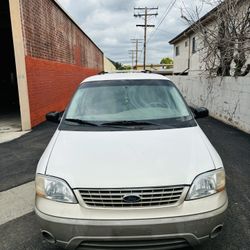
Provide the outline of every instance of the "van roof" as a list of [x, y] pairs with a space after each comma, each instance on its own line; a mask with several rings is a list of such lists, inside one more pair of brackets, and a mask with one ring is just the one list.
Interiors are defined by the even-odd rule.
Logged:
[[148, 73], [136, 73], [132, 72], [134, 73], [110, 73], [92, 76], [87, 78], [83, 81], [83, 83], [87, 82], [96, 81], [117, 80], [141, 80], [145, 79], [158, 80], [170, 80], [166, 77], [158, 74]]

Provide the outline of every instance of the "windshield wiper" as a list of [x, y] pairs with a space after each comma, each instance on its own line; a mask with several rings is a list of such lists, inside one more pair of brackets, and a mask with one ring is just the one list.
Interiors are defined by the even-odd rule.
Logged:
[[100, 126], [98, 124], [94, 123], [79, 119], [67, 118], [66, 117], [65, 121], [76, 123], [81, 125], [96, 126]]
[[114, 125], [123, 126], [140, 126], [147, 125], [145, 126], [150, 125], [159, 126], [161, 125], [145, 121], [128, 121], [124, 120], [122, 121], [118, 121], [103, 123], [99, 125], [102, 126], [107, 126], [111, 125], [110, 126]]

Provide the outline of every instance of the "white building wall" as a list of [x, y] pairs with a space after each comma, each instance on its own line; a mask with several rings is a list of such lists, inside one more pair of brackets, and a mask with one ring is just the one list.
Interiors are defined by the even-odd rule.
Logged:
[[234, 126], [250, 134], [250, 76], [234, 78], [235, 77], [226, 77], [222, 78], [218, 77], [214, 78], [210, 78], [198, 76], [169, 76], [168, 78], [173, 81], [182, 93], [185, 98], [190, 105], [197, 106], [202, 106], [208, 108], [211, 116], [233, 126]]
[[[179, 46], [179, 49], [180, 53], [178, 56], [174, 55], [174, 73], [177, 74], [183, 73], [184, 71], [189, 72], [190, 75], [195, 75], [200, 74], [202, 69], [201, 56], [201, 51], [202, 47], [201, 42], [197, 33], [186, 38], [175, 44], [174, 49], [174, 53], [176, 53], [176, 47]], [[197, 49], [195, 53], [193, 53], [192, 48], [193, 38], [195, 37], [196, 39]]]
[[[178, 74], [183, 72], [188, 69], [188, 65], [189, 51], [189, 38], [186, 38], [179, 42], [180, 43], [175, 44], [174, 49], [174, 73], [178, 73]], [[176, 54], [176, 47], [179, 46], [179, 51], [180, 53], [177, 57]], [[185, 46], [185, 42], [188, 42], [187, 47]]]
[[[190, 56], [189, 54], [190, 60], [189, 75], [197, 75], [201, 74], [203, 66], [202, 59], [202, 53], [203, 45], [201, 40], [199, 36], [199, 34], [194, 34], [190, 36], [190, 42], [191, 40], [190, 47]], [[193, 38], [195, 38], [196, 42], [196, 51], [197, 52], [193, 53], [192, 48]]]
[[116, 70], [116, 69], [113, 63], [108, 59], [104, 56], [104, 71], [107, 72], [112, 72]]

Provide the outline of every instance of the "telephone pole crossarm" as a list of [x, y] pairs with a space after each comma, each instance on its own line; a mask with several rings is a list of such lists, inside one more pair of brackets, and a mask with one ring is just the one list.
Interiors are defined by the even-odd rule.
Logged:
[[[134, 17], [145, 17], [145, 14], [134, 14]], [[159, 14], [147, 14], [147, 17], [152, 16], [156, 16]]]
[[[145, 27], [145, 25], [138, 25], [140, 24], [136, 25], [136, 27]], [[155, 27], [155, 25], [147, 25], [147, 27]]]

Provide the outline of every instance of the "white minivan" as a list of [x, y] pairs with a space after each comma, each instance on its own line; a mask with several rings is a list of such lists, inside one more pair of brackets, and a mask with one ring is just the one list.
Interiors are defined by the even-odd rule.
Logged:
[[61, 118], [58, 112], [48, 114], [46, 119], [61, 122], [39, 162], [36, 175], [36, 195], [35, 210], [39, 220], [43, 237], [49, 242], [71, 249], [172, 249], [197, 245], [210, 238], [216, 237], [221, 231], [228, 202], [225, 186], [225, 173], [221, 159], [195, 120], [208, 115], [208, 111], [203, 108], [191, 110], [173, 83], [165, 77], [148, 73], [118, 73], [98, 75], [88, 78], [82, 82]]

